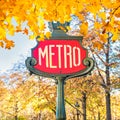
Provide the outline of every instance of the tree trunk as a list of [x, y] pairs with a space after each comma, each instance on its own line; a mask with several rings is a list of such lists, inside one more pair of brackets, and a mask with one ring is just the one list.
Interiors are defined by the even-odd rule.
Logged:
[[108, 92], [106, 92], [106, 120], [111, 120], [111, 106], [110, 93]]
[[105, 93], [107, 94], [105, 94], [106, 98], [106, 120], [111, 120], [111, 107], [110, 94], [110, 77], [109, 64], [109, 60], [110, 46], [110, 41], [111, 37], [109, 37], [108, 40], [107, 46], [106, 59], [106, 64], [107, 62], [106, 69], [106, 82], [107, 88]]
[[41, 120], [41, 111], [38, 115], [38, 120]]
[[16, 116], [15, 114], [15, 120], [18, 120], [18, 115], [17, 117], [18, 109], [17, 101], [16, 100], [15, 108], [15, 112]]
[[98, 120], [102, 119], [100, 117], [100, 112], [98, 112]]
[[82, 103], [83, 115], [83, 120], [86, 120], [86, 98], [87, 100], [86, 93], [84, 92], [81, 94], [83, 95], [82, 99]]
[[15, 120], [18, 120], [17, 114], [15, 117]]

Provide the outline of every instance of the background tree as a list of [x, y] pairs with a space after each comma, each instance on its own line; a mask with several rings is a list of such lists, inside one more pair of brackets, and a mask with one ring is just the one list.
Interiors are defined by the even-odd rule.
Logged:
[[[56, 88], [55, 81], [50, 79], [45, 78], [36, 76], [37, 75], [31, 75], [31, 76], [27, 74], [27, 76], [25, 79], [26, 74], [24, 71], [23, 74], [16, 72], [12, 72], [14, 73], [5, 74], [0, 76], [1, 80], [0, 89], [0, 103], [1, 107], [0, 110], [0, 119], [7, 119], [12, 120], [13, 118], [16, 119], [25, 119], [23, 120], [32, 119], [50, 119], [55, 120], [56, 94]], [[84, 114], [82, 105], [83, 101], [83, 93], [87, 94], [86, 95], [86, 118], [92, 120], [97, 119], [101, 120], [100, 119], [104, 120], [106, 119], [105, 112], [105, 104], [104, 89], [100, 86], [101, 77], [94, 71], [92, 75], [84, 77], [85, 78], [79, 78], [71, 79], [66, 82], [65, 89], [66, 109], [67, 115], [67, 119], [74, 120], [76, 117], [76, 108], [80, 112], [81, 119]], [[111, 98], [111, 106], [112, 110], [113, 118], [119, 118], [120, 109], [119, 100], [119, 95], [117, 92], [113, 93], [112, 91]], [[80, 106], [81, 107], [77, 108], [75, 106], [76, 100], [79, 104]], [[114, 79], [118, 81], [114, 75], [111, 79], [114, 83]]]
[[[69, 103], [74, 109], [73, 105], [77, 102], [78, 102], [80, 106], [79, 111], [80, 115], [83, 120], [86, 120], [87, 118], [87, 116], [88, 116], [88, 119], [90, 115], [89, 115], [87, 115], [88, 109], [88, 105], [87, 101], [89, 101], [88, 97], [89, 99], [90, 97], [88, 96], [91, 96], [95, 90], [96, 93], [99, 92], [99, 89], [95, 79], [91, 76], [85, 76], [87, 77], [82, 77], [69, 80], [68, 81], [66, 85], [66, 102]], [[91, 103], [94, 104], [96, 103]], [[95, 97], [96, 99], [96, 96]]]

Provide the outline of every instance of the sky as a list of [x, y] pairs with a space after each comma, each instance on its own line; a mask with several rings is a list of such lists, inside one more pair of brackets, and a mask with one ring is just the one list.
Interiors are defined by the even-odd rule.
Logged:
[[31, 48], [35, 47], [37, 42], [34, 40], [30, 40], [27, 38], [29, 37], [21, 33], [17, 33], [13, 36], [8, 36], [8, 39], [13, 40], [15, 43], [15, 47], [14, 47], [11, 49], [10, 50], [6, 49], [0, 48], [0, 71], [4, 72], [9, 69], [12, 68], [12, 67], [15, 62], [16, 64], [18, 60], [19, 61], [21, 55], [25, 56], [25, 55], [29, 53], [27, 52], [31, 50]]

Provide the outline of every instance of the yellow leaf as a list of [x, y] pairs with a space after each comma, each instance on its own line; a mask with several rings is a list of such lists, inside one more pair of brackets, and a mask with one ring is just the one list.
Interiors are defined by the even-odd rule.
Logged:
[[112, 40], [114, 42], [119, 39], [120, 35], [119, 36], [118, 28], [116, 28], [111, 31], [113, 35]]
[[37, 37], [34, 35], [35, 34], [29, 36], [30, 41], [31, 40], [33, 40]]
[[104, 20], [106, 20], [106, 13], [105, 12], [101, 12], [97, 15]]
[[92, 0], [91, 5], [90, 4], [87, 8], [88, 11], [94, 14], [97, 14], [101, 8], [99, 0], [97, 3], [97, 1], [93, 1]]
[[39, 30], [43, 31], [45, 28], [45, 24], [41, 24], [39, 28]]
[[76, 14], [76, 8], [72, 7], [71, 9], [71, 13], [74, 14]]
[[3, 40], [6, 36], [6, 32], [2, 27], [1, 25], [0, 28], [0, 40]]
[[15, 32], [15, 29], [13, 25], [9, 25], [8, 28], [8, 34], [13, 36]]
[[66, 27], [68, 31], [72, 29], [70, 28], [72, 27], [68, 26]]
[[45, 37], [46, 35], [47, 40], [48, 39], [51, 37], [51, 33], [50, 32], [46, 32]]
[[41, 32], [40, 37], [37, 38], [38, 41], [44, 41], [44, 33], [42, 33]]
[[94, 25], [94, 26], [96, 29], [100, 29], [101, 28], [101, 24], [99, 22], [95, 22]]
[[9, 24], [11, 23], [11, 19], [13, 19], [11, 17], [7, 17], [5, 21], [6, 22]]
[[114, 41], [115, 43], [116, 39], [117, 41], [120, 35], [118, 33], [114, 33], [112, 39], [113, 43]]
[[41, 31], [43, 31], [45, 29], [45, 25], [44, 20], [40, 17], [39, 19], [38, 17], [39, 29]]
[[64, 22], [64, 19], [60, 19], [60, 23], [64, 24], [65, 20]]
[[14, 36], [15, 32], [15, 29], [11, 29], [9, 32], [10, 35], [13, 36]]
[[81, 21], [85, 20], [85, 19], [84, 15], [83, 15], [79, 13], [76, 14]]
[[70, 15], [65, 15], [64, 17], [64, 21], [70, 21], [71, 19]]
[[113, 3], [112, 5], [110, 0], [101, 0], [102, 5], [107, 8], [112, 8], [112, 7]]
[[88, 32], [88, 23], [86, 21], [84, 24], [83, 22], [80, 26], [80, 33], [84, 35], [86, 35]]

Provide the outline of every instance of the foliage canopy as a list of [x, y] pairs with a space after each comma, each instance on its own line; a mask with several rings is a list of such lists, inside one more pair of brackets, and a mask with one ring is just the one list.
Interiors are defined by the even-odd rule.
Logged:
[[[46, 1], [40, 0], [34, 0], [34, 2], [30, 0], [19, 1], [17, 0], [0, 0], [0, 45], [1, 47], [9, 49], [14, 46], [14, 42], [10, 40], [8, 40], [6, 36], [9, 35], [14, 35], [16, 31], [17, 32], [22, 32], [27, 35], [29, 35], [30, 39], [34, 39], [36, 36], [40, 35], [42, 40], [43, 39], [45, 34], [49, 37], [50, 35], [48, 32], [44, 33], [44, 29], [46, 28], [45, 24], [45, 20], [50, 21], [58, 21], [62, 23], [66, 22], [71, 20], [71, 15], [76, 15], [81, 21], [82, 25], [80, 26], [81, 30], [80, 32], [85, 36], [88, 32], [88, 22], [86, 18], [89, 14], [93, 15], [93, 19], [89, 18], [93, 23], [94, 21], [93, 29], [95, 29], [96, 33], [96, 34], [100, 35], [103, 39], [106, 35], [106, 33], [111, 32], [113, 35], [113, 40], [119, 39], [118, 38], [118, 34], [120, 26], [120, 20], [119, 22], [120, 12], [120, 4], [119, 0], [64, 0], [66, 1], [60, 0], [44, 0]], [[23, 22], [27, 22], [27, 26], [26, 27], [22, 27]], [[33, 32], [32, 33], [32, 34], [29, 33]]]

